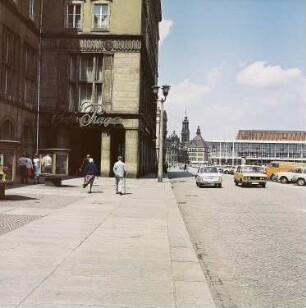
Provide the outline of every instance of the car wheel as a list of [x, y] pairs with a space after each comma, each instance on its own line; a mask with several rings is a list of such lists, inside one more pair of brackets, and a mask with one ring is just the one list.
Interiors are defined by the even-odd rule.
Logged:
[[266, 183], [261, 183], [262, 188], [265, 188], [266, 187]]
[[200, 187], [199, 183], [197, 181], [196, 183], [197, 187]]
[[302, 186], [306, 185], [305, 184], [305, 180], [303, 178], [299, 178], [297, 181], [297, 185]]
[[224, 171], [224, 174], [229, 174], [229, 171], [225, 170], [227, 171]]
[[281, 177], [280, 180], [281, 183], [284, 184], [288, 183], [288, 179], [285, 177]]
[[270, 178], [272, 181], [276, 181], [276, 177], [275, 174], [272, 174]]
[[217, 186], [220, 188], [222, 188], [222, 184], [221, 183]]
[[238, 182], [235, 180], [234, 182], [236, 186], [238, 186]]

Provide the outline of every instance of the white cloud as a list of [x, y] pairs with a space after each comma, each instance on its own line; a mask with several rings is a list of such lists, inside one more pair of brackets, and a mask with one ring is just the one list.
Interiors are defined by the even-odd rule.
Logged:
[[210, 70], [206, 76], [206, 80], [209, 86], [212, 87], [216, 86], [222, 79], [223, 77], [223, 66], [219, 66], [219, 67], [214, 68]]
[[162, 20], [159, 25], [160, 38], [159, 45], [161, 46], [166, 37], [170, 35], [171, 29], [173, 25], [173, 21], [171, 20]]
[[283, 69], [282, 67], [278, 66], [267, 65], [267, 63], [263, 61], [258, 61], [251, 64], [240, 71], [237, 77], [237, 83], [252, 86], [265, 88], [278, 87], [284, 86], [294, 82], [302, 76], [302, 74], [300, 70], [296, 68], [288, 69]]
[[[255, 62], [257, 66], [257, 73], [261, 75], [261, 79], [250, 82], [237, 84], [235, 80], [235, 73], [227, 70], [221, 66], [214, 68], [202, 78], [203, 83], [188, 79], [172, 86], [165, 107], [168, 113], [168, 130], [170, 134], [174, 130], [180, 133], [182, 126], [182, 121], [186, 110], [190, 123], [190, 137], [194, 138], [197, 126], [201, 128], [202, 136], [207, 140], [218, 139], [225, 140], [234, 139], [239, 129], [293, 130], [305, 130], [306, 114], [306, 77], [299, 69], [284, 70], [279, 66], [269, 66], [262, 62]], [[256, 70], [249, 69], [241, 72], [252, 72]], [[251, 63], [246, 69], [255, 67]], [[245, 84], [254, 85], [249, 87], [241, 86]]]

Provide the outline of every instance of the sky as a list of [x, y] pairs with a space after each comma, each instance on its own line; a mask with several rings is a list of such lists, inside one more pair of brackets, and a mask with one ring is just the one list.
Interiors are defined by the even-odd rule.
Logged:
[[239, 129], [250, 130], [306, 130], [306, 17], [306, 0], [161, 0], [163, 19], [160, 26], [159, 61], [159, 85], [170, 84], [171, 88], [164, 106], [168, 117], [168, 136], [175, 130], [180, 137], [183, 119], [186, 113], [189, 120], [190, 138], [194, 138], [198, 126], [200, 126], [202, 137], [206, 140], [234, 140]]

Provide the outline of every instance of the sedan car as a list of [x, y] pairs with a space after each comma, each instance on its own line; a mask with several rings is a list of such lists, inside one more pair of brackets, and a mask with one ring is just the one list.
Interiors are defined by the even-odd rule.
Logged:
[[239, 165], [234, 173], [234, 181], [235, 185], [247, 186], [254, 185], [259, 185], [262, 187], [266, 187], [267, 177], [267, 175], [263, 173], [262, 167], [254, 165]]
[[195, 177], [196, 181], [196, 184], [198, 187], [211, 186], [222, 188], [222, 175], [215, 166], [204, 166], [199, 168], [197, 173]]
[[306, 173], [303, 173], [299, 174], [295, 174], [292, 179], [293, 184], [294, 183], [297, 183], [297, 185], [302, 186], [306, 185]]
[[284, 172], [277, 172], [275, 175], [275, 179], [280, 182], [284, 184], [292, 182], [293, 179], [295, 175], [298, 175], [302, 173], [306, 173], [306, 168], [293, 168], [288, 171]]

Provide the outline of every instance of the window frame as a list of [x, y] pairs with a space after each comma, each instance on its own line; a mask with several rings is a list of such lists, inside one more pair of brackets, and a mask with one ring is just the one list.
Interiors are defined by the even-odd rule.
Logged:
[[[96, 32], [109, 32], [110, 30], [110, 24], [111, 16], [110, 11], [111, 9], [110, 4], [102, 1], [92, 1], [91, 18], [92, 19], [91, 24], [91, 31]], [[95, 19], [94, 21], [95, 13], [95, 6], [106, 6], [107, 8], [107, 26], [95, 27]], [[102, 14], [101, 16], [103, 16]]]
[[35, 5], [36, 1], [34, 0], [29, 0], [29, 18], [34, 21], [35, 21], [36, 17], [36, 9], [35, 11], [36, 6]]
[[[65, 27], [66, 29], [71, 31], [76, 30], [79, 32], [82, 32], [83, 30], [83, 14], [84, 10], [83, 5], [83, 1], [74, 0], [70, 0], [66, 2], [65, 19]], [[68, 19], [70, 14], [68, 12], [69, 6], [73, 6], [73, 15], [72, 15], [74, 19], [73, 23], [75, 26], [75, 20], [76, 12], [75, 14], [76, 6], [80, 6], [80, 27], [73, 27], [69, 26], [69, 19]]]
[[[83, 53], [79, 54], [72, 53], [69, 57], [69, 104], [68, 106], [69, 112], [83, 112], [81, 108], [81, 94], [82, 88], [91, 87], [91, 96], [90, 101], [94, 103], [101, 103], [103, 106], [103, 94], [104, 72], [104, 59], [102, 54], [96, 53]], [[91, 79], [86, 79], [82, 78], [82, 60], [91, 58], [92, 60]], [[99, 79], [97, 77], [97, 70], [100, 64], [101, 66], [101, 75]], [[97, 95], [98, 91], [96, 90], [99, 86], [100, 90], [101, 102], [97, 101], [98, 97]], [[74, 97], [75, 102], [71, 101]]]

